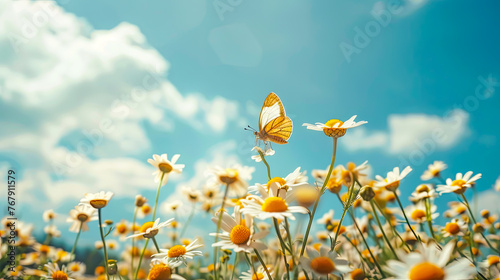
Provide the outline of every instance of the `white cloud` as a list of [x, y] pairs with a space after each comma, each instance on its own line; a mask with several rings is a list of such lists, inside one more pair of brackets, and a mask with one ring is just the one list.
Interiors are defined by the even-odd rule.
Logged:
[[[498, 202], [500, 201], [500, 192], [493, 190], [487, 190], [479, 193], [477, 198], [476, 199], [472, 199], [469, 201], [472, 205], [471, 209], [477, 209], [478, 213], [476, 213], [476, 217], [480, 216], [480, 211], [484, 209], [489, 210], [492, 214], [496, 214], [500, 213], [500, 206]], [[479, 204], [475, 206], [475, 201], [479, 202]]]
[[343, 141], [345, 146], [350, 150], [357, 150], [378, 149], [386, 151], [393, 154], [408, 154], [425, 146], [426, 149], [439, 150], [448, 150], [456, 145], [470, 133], [468, 126], [469, 118], [469, 114], [459, 108], [448, 112], [445, 116], [428, 115], [424, 114], [389, 115], [388, 120], [388, 131], [370, 131], [363, 127], [357, 128], [350, 131], [345, 137], [347, 141]]

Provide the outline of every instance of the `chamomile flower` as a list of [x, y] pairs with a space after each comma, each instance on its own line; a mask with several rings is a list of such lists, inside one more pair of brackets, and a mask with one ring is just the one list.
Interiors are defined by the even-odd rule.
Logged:
[[57, 229], [56, 225], [51, 224], [53, 225], [48, 225], [44, 227], [44, 232], [48, 235], [50, 235], [54, 237], [59, 237], [61, 236], [61, 232]]
[[188, 201], [192, 203], [196, 203], [201, 199], [201, 195], [202, 195], [200, 191], [192, 188], [192, 187], [185, 185], [184, 184], [181, 188], [181, 192], [185, 195]]
[[478, 179], [480, 179], [482, 175], [481, 173], [472, 176], [473, 172], [469, 171], [463, 175], [460, 173], [456, 174], [455, 180], [448, 178], [446, 181], [446, 185], [439, 185], [437, 190], [440, 194], [453, 192], [457, 194], [463, 194], [467, 189], [472, 187]]
[[[212, 244], [212, 247], [220, 247], [224, 249], [234, 250], [235, 252], [239, 252], [243, 251], [248, 253], [252, 253], [254, 249], [260, 250], [264, 250], [268, 247], [263, 243], [256, 241], [262, 239], [269, 234], [269, 231], [261, 231], [257, 233], [254, 232], [253, 220], [250, 215], [245, 215], [244, 219], [241, 218], [241, 214], [239, 206], [234, 207], [234, 218], [224, 211], [222, 214], [222, 219], [220, 223], [223, 233], [215, 233], [209, 234], [213, 236], [217, 235], [220, 239], [219, 242]], [[218, 216], [211, 218], [215, 225], [219, 224], [219, 214]]]
[[351, 271], [348, 261], [343, 259], [338, 258], [336, 251], [331, 251], [330, 248], [323, 245], [317, 250], [311, 247], [306, 247], [307, 257], [301, 257], [299, 261], [300, 265], [309, 273], [313, 274], [313, 278], [316, 279], [314, 276], [320, 277], [324, 277], [333, 274], [343, 274]]
[[278, 189], [282, 189], [285, 191], [289, 191], [296, 187], [309, 185], [304, 180], [304, 179], [308, 180], [306, 176], [305, 179], [303, 174], [300, 170], [300, 166], [291, 173], [284, 178], [278, 177], [273, 178], [264, 185], [258, 184], [254, 186], [249, 187], [249, 192], [253, 193], [256, 192], [268, 192], [272, 185], [273, 186]]
[[[241, 273], [240, 279], [243, 280], [269, 280], [268, 276], [263, 266], [260, 266], [255, 272], [251, 269], [247, 271]], [[269, 271], [272, 277], [273, 274], [273, 271]]]
[[43, 276], [44, 278], [56, 280], [73, 280], [75, 279], [71, 277], [71, 274], [64, 265], [60, 268], [59, 267], [57, 263], [49, 263], [44, 266], [47, 268], [47, 275]]
[[260, 186], [258, 190], [261, 196], [252, 195], [246, 199], [240, 200], [245, 207], [241, 210], [243, 214], [248, 214], [259, 219], [275, 218], [282, 220], [286, 217], [293, 220], [295, 219], [292, 213], [308, 213], [308, 209], [301, 206], [288, 206], [294, 199], [293, 191], [287, 191], [284, 189], [280, 189], [280, 184], [270, 184], [268, 192], [263, 186]]
[[392, 171], [388, 172], [386, 178], [384, 178], [378, 175], [376, 177], [377, 180], [374, 185], [375, 187], [384, 188], [390, 191], [396, 191], [400, 184], [400, 181], [408, 175], [412, 170], [411, 166], [407, 166], [401, 173], [399, 167], [395, 167]]
[[317, 223], [325, 225], [333, 223], [334, 211], [335, 210], [331, 209], [326, 213], [319, 219], [318, 219]]
[[467, 230], [467, 225], [462, 221], [458, 219], [453, 219], [453, 220], [449, 222], [441, 229], [441, 233], [443, 234], [443, 237], [459, 236], [463, 236], [464, 234]]
[[436, 245], [432, 243], [428, 245], [419, 245], [419, 252], [411, 252], [407, 254], [399, 254], [399, 260], [388, 260], [385, 270], [395, 277], [392, 279], [429, 280], [436, 279], [445, 280], [472, 279], [476, 271], [474, 267], [466, 258], [459, 258], [448, 264], [452, 256], [455, 245], [455, 242], [450, 242], [440, 250]]
[[162, 186], [167, 183], [169, 174], [172, 172], [180, 174], [185, 166], [184, 164], [176, 164], [176, 163], [180, 156], [179, 154], [175, 154], [169, 161], [167, 155], [167, 154], [158, 155], [154, 154], [152, 159], [146, 160], [152, 165], [158, 169], [152, 174], [155, 176], [155, 182], [159, 182], [162, 180], [161, 184]]
[[198, 239], [196, 239], [188, 245], [175, 245], [168, 249], [160, 249], [160, 253], [154, 254], [153, 256], [155, 260], [167, 261], [171, 267], [177, 267], [183, 264], [187, 265], [186, 263], [186, 259], [191, 259], [195, 256], [201, 256], [204, 254], [200, 251], [196, 251], [194, 250], [204, 246], [202, 245], [204, 244], [198, 243]]
[[431, 187], [430, 186], [425, 184], [420, 184], [411, 195], [410, 200], [413, 202], [417, 202], [421, 201], [425, 199], [433, 199], [437, 197], [438, 195], [436, 191]]
[[444, 213], [444, 217], [446, 218], [450, 218], [458, 216], [463, 214], [466, 213], [467, 209], [466, 205], [460, 202], [454, 201], [448, 203], [450, 209], [445, 211]]
[[147, 277], [147, 280], [171, 280], [169, 279], [176, 280], [184, 280], [186, 279], [178, 275], [172, 273], [172, 268], [169, 264], [169, 263], [162, 260], [155, 259], [151, 261], [151, 267]]
[[150, 221], [143, 224], [140, 229], [139, 233], [131, 235], [126, 237], [126, 239], [131, 238], [137, 237], [141, 236], [145, 238], [152, 238], [158, 234], [159, 230], [160, 229], [169, 225], [174, 221], [174, 217], [164, 222], [160, 223], [160, 218], [156, 218], [155, 222]]
[[115, 228], [113, 235], [115, 236], [119, 236], [120, 240], [123, 241], [128, 233], [132, 228], [132, 225], [127, 221], [123, 219], [120, 222], [116, 223]]
[[43, 214], [43, 220], [46, 222], [52, 221], [57, 216], [55, 212], [51, 209], [44, 211]]
[[78, 262], [72, 262], [67, 265], [67, 269], [72, 275], [73, 276], [82, 276], [84, 275], [86, 270], [86, 266], [84, 263]]
[[72, 223], [69, 230], [73, 232], [78, 232], [81, 225], [81, 231], [88, 231], [89, 229], [87, 223], [98, 219], [97, 214], [94, 208], [89, 205], [84, 204], [75, 206], [75, 209], [70, 210], [69, 216], [66, 221]]
[[[411, 205], [405, 208], [405, 212], [411, 220], [412, 220], [418, 223], [422, 223], [426, 221], [427, 221], [427, 216], [426, 207], [424, 203], [416, 203], [418, 204]], [[431, 205], [430, 208], [430, 215], [432, 219], [434, 219], [438, 217], [440, 213], [436, 213], [437, 207], [436, 205]]]
[[252, 179], [252, 174], [256, 168], [252, 167], [237, 165], [235, 165], [228, 168], [224, 168], [217, 166], [211, 169], [211, 177], [209, 180], [209, 185], [225, 185], [229, 188], [228, 193], [229, 196], [242, 196], [246, 194], [248, 190], [248, 181]]
[[327, 136], [336, 138], [341, 137], [345, 135], [347, 130], [348, 129], [360, 126], [368, 122], [365, 121], [355, 122], [354, 119], [358, 116], [354, 115], [349, 119], [347, 121], [343, 122], [337, 119], [332, 119], [324, 124], [319, 122], [312, 124], [305, 123], [302, 125], [307, 127], [307, 129], [319, 131], [323, 131]]
[[101, 191], [102, 192], [94, 193], [86, 193], [84, 198], [80, 199], [80, 204], [87, 205], [89, 205], [96, 209], [100, 209], [106, 207], [113, 195], [115, 195], [111, 192], [107, 192]]
[[162, 208], [165, 212], [166, 213], [175, 212], [179, 210], [182, 206], [183, 205], [182, 201], [178, 200], [173, 200], [175, 201], [167, 202], [166, 202], [162, 204]]
[[137, 217], [138, 219], [142, 219], [151, 214], [153, 210], [153, 209], [149, 203], [146, 203], [139, 207], [137, 213]]
[[[252, 148], [252, 151], [255, 150], [259, 151], [260, 150], [264, 156], [271, 156], [275, 154], [275, 151], [270, 147], [269, 147], [264, 151], [259, 147], [255, 146], [257, 147]], [[251, 158], [252, 159], [256, 162], [261, 162], [262, 160], [261, 156], [259, 153], [256, 155], [252, 155]]]
[[425, 181], [440, 177], [441, 172], [447, 168], [448, 166], [442, 161], [434, 161], [432, 164], [428, 165], [428, 169], [424, 171], [424, 172], [421, 176], [421, 180]]

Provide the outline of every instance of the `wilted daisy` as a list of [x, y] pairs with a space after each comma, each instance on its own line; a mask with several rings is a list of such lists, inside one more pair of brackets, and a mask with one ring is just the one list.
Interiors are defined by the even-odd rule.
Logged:
[[111, 192], [106, 192], [102, 191], [98, 193], [86, 193], [84, 198], [80, 199], [80, 204], [86, 204], [91, 206], [96, 209], [100, 209], [106, 206], [107, 205], [114, 194]]
[[356, 127], [368, 123], [365, 121], [355, 122], [354, 119], [358, 116], [354, 115], [349, 119], [347, 121], [343, 122], [337, 119], [332, 119], [324, 124], [319, 122], [312, 124], [305, 123], [302, 125], [307, 127], [307, 129], [319, 131], [323, 131], [327, 136], [336, 138], [344, 136], [347, 130], [348, 129]]
[[282, 220], [286, 217], [293, 220], [295, 219], [292, 213], [302, 213], [304, 214], [309, 212], [307, 209], [301, 206], [288, 206], [294, 199], [293, 191], [288, 191], [279, 188], [279, 184], [270, 184], [268, 193], [264, 186], [260, 186], [258, 190], [261, 196], [252, 195], [245, 199], [241, 200], [244, 206], [242, 213], [250, 215], [259, 219], [275, 218]]
[[162, 180], [161, 184], [162, 186], [166, 184], [168, 180], [168, 177], [171, 172], [178, 173], [180, 174], [185, 166], [184, 164], [176, 164], [176, 163], [180, 156], [179, 154], [175, 154], [169, 161], [166, 153], [161, 155], [154, 154], [152, 159], [146, 160], [152, 165], [158, 169], [152, 174], [155, 176], [155, 182], [159, 182]]
[[252, 167], [237, 165], [235, 165], [229, 168], [224, 168], [217, 166], [211, 169], [211, 173], [212, 177], [209, 181], [209, 184], [218, 185], [227, 185], [229, 189], [228, 190], [228, 195], [233, 196], [242, 196], [246, 194], [248, 189], [248, 181], [252, 179], [252, 174], [256, 168]]
[[463, 236], [464, 234], [467, 230], [467, 225], [462, 221], [458, 219], [453, 219], [453, 220], [449, 222], [441, 229], [441, 233], [443, 234], [443, 237], [459, 236]]
[[[242, 280], [269, 280], [269, 278], [263, 266], [261, 266], [255, 271], [254, 271], [251, 269], [247, 271], [242, 272], [240, 278]], [[274, 271], [269, 271], [272, 277], [273, 272]]]
[[388, 172], [386, 178], [384, 178], [378, 175], [376, 177], [377, 181], [374, 185], [375, 187], [384, 188], [390, 191], [396, 191], [400, 184], [400, 181], [408, 175], [412, 170], [411, 166], [407, 166], [401, 173], [399, 167], [395, 167], [392, 171]]
[[[224, 211], [222, 214], [222, 219], [220, 224], [223, 231], [223, 233], [215, 233], [209, 234], [213, 236], [217, 235], [220, 239], [220, 241], [211, 245], [214, 247], [220, 247], [224, 249], [234, 250], [235, 252], [239, 252], [243, 251], [248, 253], [252, 253], [254, 249], [263, 250], [267, 248], [265, 244], [257, 241], [262, 239], [269, 234], [269, 231], [261, 231], [257, 233], [254, 232], [253, 220], [250, 215], [245, 215], [244, 219], [241, 218], [239, 206], [234, 207], [234, 218]], [[219, 223], [219, 215], [211, 219], [217, 226]]]
[[425, 280], [430, 280], [434, 279], [445, 280], [472, 279], [476, 272], [474, 266], [465, 258], [459, 258], [449, 264], [455, 246], [455, 242], [450, 242], [441, 250], [433, 243], [426, 245], [419, 245], [419, 252], [411, 252], [407, 254], [399, 254], [399, 260], [388, 260], [385, 270], [394, 276], [394, 279]]
[[150, 221], [143, 224], [140, 229], [138, 233], [128, 236], [127, 235], [127, 239], [141, 236], [145, 238], [152, 238], [158, 234], [159, 230], [160, 229], [169, 225], [174, 221], [174, 217], [164, 222], [160, 223], [160, 218], [156, 218], [155, 222]]
[[57, 263], [49, 263], [44, 266], [48, 269], [46, 277], [45, 275], [44, 277], [48, 279], [59, 280], [73, 280], [75, 279], [70, 276], [72, 276], [71, 274], [64, 265], [60, 269]]
[[75, 209], [70, 210], [69, 216], [66, 221], [72, 223], [69, 230], [73, 232], [78, 232], [81, 224], [81, 231], [88, 231], [88, 227], [87, 223], [94, 220], [98, 220], [97, 214], [94, 208], [86, 204], [85, 204], [75, 206]]
[[343, 259], [338, 258], [337, 253], [333, 251], [328, 247], [321, 245], [318, 251], [310, 246], [306, 247], [307, 257], [301, 257], [299, 261], [300, 265], [304, 269], [309, 273], [312, 273], [314, 280], [314, 276], [320, 277], [324, 277], [333, 274], [343, 274], [351, 271], [348, 261]]
[[160, 253], [154, 254], [153, 257], [158, 260], [162, 261], [167, 260], [171, 267], [177, 267], [182, 264], [186, 264], [186, 259], [191, 259], [195, 256], [201, 256], [204, 254], [200, 251], [196, 251], [194, 250], [204, 246], [202, 245], [204, 244], [198, 243], [198, 239], [196, 239], [188, 245], [176, 245], [168, 249], [160, 249]]
[[447, 168], [448, 166], [442, 161], [434, 161], [432, 164], [428, 165], [428, 169], [424, 171], [424, 172], [421, 176], [421, 180], [425, 181], [440, 177], [441, 172]]
[[440, 194], [453, 192], [457, 194], [462, 194], [469, 188], [473, 186], [477, 180], [481, 178], [482, 174], [480, 173], [472, 177], [473, 171], [469, 171], [463, 175], [461, 173], [457, 173], [454, 181], [449, 177], [446, 181], [446, 185], [439, 185], [437, 190]]

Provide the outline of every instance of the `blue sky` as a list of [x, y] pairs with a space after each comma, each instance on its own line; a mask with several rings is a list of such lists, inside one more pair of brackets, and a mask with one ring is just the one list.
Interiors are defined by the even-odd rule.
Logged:
[[[107, 215], [114, 219], [130, 219], [131, 210], [121, 210], [139, 192], [153, 200], [156, 187], [150, 174], [153, 170], [145, 161], [155, 153], [181, 154], [180, 162], [186, 164], [185, 171], [162, 190], [162, 200], [176, 196], [176, 188], [186, 183], [198, 188], [203, 180], [203, 169], [209, 165], [237, 162], [256, 166], [253, 182], [265, 182], [265, 168], [249, 160], [254, 135], [242, 129], [248, 124], [256, 128], [260, 106], [271, 90], [279, 95], [295, 125], [289, 145], [275, 146], [276, 155], [270, 159], [273, 176], [285, 176], [299, 166], [306, 170], [325, 168], [330, 161], [331, 139], [300, 126], [305, 122], [325, 122], [331, 118], [347, 119], [354, 114], [369, 123], [339, 140], [337, 163], [370, 161], [374, 174], [383, 175], [395, 166], [410, 164], [414, 170], [405, 181], [404, 196], [409, 195], [426, 166], [435, 160], [444, 160], [449, 166], [446, 176], [470, 170], [484, 174], [477, 187], [482, 191], [490, 190], [500, 173], [496, 160], [500, 157], [498, 120], [500, 68], [498, 1], [487, 1], [473, 5], [468, 1], [429, 1], [401, 0], [395, 12], [390, 10], [394, 2], [374, 1], [170, 1], [133, 2], [117, 5], [115, 1], [57, 1], [62, 9], [21, 1], [0, 4], [0, 114], [2, 126], [0, 146], [1, 170], [14, 166], [19, 173], [19, 216], [40, 226], [41, 210], [53, 208], [63, 216], [76, 204], [83, 193], [109, 189], [117, 193]], [[85, 153], [78, 153], [78, 145], [89, 141], [96, 131], [102, 132], [102, 138]], [[110, 121], [114, 129], [108, 133], [101, 128], [102, 122]], [[346, 57], [341, 48], [348, 45], [357, 51]], [[389, 15], [382, 26], [373, 14]], [[437, 130], [445, 136], [438, 142], [431, 137]], [[436, 201], [442, 206], [453, 197], [443, 197]], [[133, 100], [134, 93], [146, 93], [141, 100]], [[359, 36], [367, 36], [368, 42], [359, 46]], [[66, 226], [62, 216], [59, 222], [64, 235]], [[485, 93], [484, 81], [489, 81], [491, 91]], [[325, 203], [320, 209], [320, 214], [328, 209]], [[200, 216], [196, 221], [203, 222], [208, 218]], [[62, 165], [65, 172], [57, 173]]]

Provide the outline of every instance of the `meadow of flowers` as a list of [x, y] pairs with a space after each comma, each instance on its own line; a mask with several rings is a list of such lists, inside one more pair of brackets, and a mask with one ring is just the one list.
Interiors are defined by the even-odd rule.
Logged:
[[[475, 216], [468, 201], [481, 174], [471, 172], [459, 173], [444, 162], [434, 161], [421, 176], [422, 183], [417, 186], [405, 184], [405, 178], [412, 170], [411, 166], [396, 167], [385, 174], [370, 178], [366, 173], [368, 162], [340, 164], [335, 162], [337, 149], [342, 149], [342, 137], [350, 130], [367, 123], [363, 121], [356, 122], [355, 116], [344, 122], [334, 119], [324, 123], [304, 124], [305, 128], [312, 130], [310, 137], [331, 137], [333, 148], [325, 147], [331, 154], [331, 164], [324, 169], [311, 170], [310, 177], [299, 167], [289, 174], [275, 174], [265, 158], [272, 156], [280, 158], [269, 145], [254, 148], [255, 167], [237, 165], [214, 167], [207, 171], [207, 183], [198, 189], [185, 188], [184, 192], [189, 201], [193, 203], [193, 210], [186, 219], [168, 218], [158, 215], [159, 195], [168, 185], [168, 177], [181, 173], [186, 165], [178, 163], [180, 156], [155, 155], [147, 161], [155, 168], [154, 180], [158, 186], [155, 197], [136, 196], [134, 205], [113, 205], [113, 193], [105, 191], [84, 194], [67, 216], [69, 231], [77, 233], [71, 251], [56, 246], [61, 231], [53, 224], [55, 215], [64, 215], [47, 209], [43, 214], [46, 238], [38, 241], [32, 234], [34, 226], [17, 221], [15, 232], [17, 236], [15, 244], [9, 244], [6, 239], [10, 233], [9, 220], [3, 218], [0, 232], [1, 240], [0, 278], [7, 279], [146, 279], [150, 280], [185, 279], [240, 279], [245, 280], [268, 279], [400, 279], [423, 280], [500, 279], [500, 245], [498, 216], [484, 208]], [[209, 213], [212, 221], [210, 238], [184, 239], [185, 232], [193, 216]], [[95, 244], [98, 253], [80, 259], [78, 242], [89, 228], [88, 223], [98, 223], [101, 238]], [[135, 207], [134, 216], [115, 221], [106, 220], [107, 209], [114, 208]], [[343, 211], [337, 214], [332, 210], [321, 216], [316, 214], [319, 204], [342, 205]], [[443, 213], [438, 213], [436, 203], [442, 196], [450, 196], [455, 199]], [[268, 180], [264, 182], [252, 182], [252, 172], [267, 173]], [[120, 258], [111, 258], [109, 252], [118, 246], [124, 248]], [[168, 204], [169, 212], [174, 213], [180, 209], [180, 201]], [[409, 198], [400, 196], [400, 188], [414, 189]], [[445, 217], [446, 223], [439, 224], [434, 221], [437, 216]], [[15, 259], [8, 255], [11, 246], [16, 248]]]

